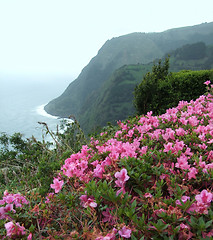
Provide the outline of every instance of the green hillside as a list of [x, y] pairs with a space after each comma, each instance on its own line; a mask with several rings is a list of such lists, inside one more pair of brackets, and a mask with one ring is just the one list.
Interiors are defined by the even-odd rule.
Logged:
[[197, 70], [208, 69], [212, 69], [213, 67], [213, 44], [212, 46], [208, 46], [203, 42], [199, 42], [197, 43], [184, 45], [183, 47], [179, 48], [169, 54], [171, 55], [170, 60], [171, 66], [173, 71], [177, 71], [186, 69]]
[[[152, 69], [153, 63], [147, 64], [136, 64], [126, 65], [114, 71], [110, 77], [103, 85], [100, 92], [95, 92], [91, 98], [87, 102], [82, 110], [81, 124], [85, 130], [94, 131], [97, 127], [106, 125], [108, 121], [114, 124], [117, 120], [124, 120], [129, 116], [135, 114], [135, 109], [133, 103], [133, 93], [135, 86], [141, 82], [144, 75]], [[181, 59], [180, 61], [181, 56], [180, 54], [184, 48], [185, 51], [192, 48], [198, 44], [189, 44], [182, 47], [170, 53], [170, 71], [174, 72], [187, 69], [194, 70], [210, 69], [213, 68], [213, 61], [211, 52], [213, 51], [213, 47], [208, 47], [203, 43], [197, 45], [202, 46], [202, 51], [199, 51], [202, 57], [197, 58], [195, 55], [191, 57], [191, 59]], [[196, 59], [192, 59], [193, 57]]]
[[[142, 80], [144, 74], [150, 70], [152, 66], [151, 62], [166, 55], [171, 52], [171, 71], [177, 71], [183, 69], [191, 69], [195, 70], [204, 69], [204, 66], [209, 66], [208, 69], [212, 67], [212, 59], [208, 49], [212, 51], [213, 39], [213, 23], [206, 23], [195, 26], [173, 29], [160, 33], [134, 33], [109, 40], [105, 43], [98, 53], [82, 71], [78, 78], [70, 84], [61, 96], [53, 100], [45, 106], [45, 110], [51, 114], [66, 117], [73, 115], [78, 119], [83, 129], [87, 132], [94, 130], [98, 126], [103, 126], [109, 121], [113, 122], [117, 120], [124, 119], [130, 115], [134, 114], [134, 108], [132, 103], [134, 86]], [[181, 48], [188, 46], [192, 44], [196, 44], [203, 41], [205, 53], [202, 59], [188, 59], [180, 58]]]
[[87, 102], [82, 110], [81, 125], [86, 130], [94, 131], [98, 127], [104, 126], [108, 122], [114, 123], [118, 120], [124, 120], [129, 116], [135, 114], [135, 109], [132, 102], [133, 98], [133, 91], [136, 85], [141, 81], [142, 77], [146, 72], [150, 71], [152, 67], [152, 63], [144, 65], [140, 64], [134, 65], [126, 65], [114, 71], [110, 77], [103, 85], [100, 91], [94, 93], [93, 95]]

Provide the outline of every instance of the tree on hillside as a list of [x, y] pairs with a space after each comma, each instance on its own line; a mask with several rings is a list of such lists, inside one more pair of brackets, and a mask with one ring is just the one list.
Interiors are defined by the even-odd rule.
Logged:
[[166, 60], [163, 63], [161, 59], [157, 62], [159, 63], [154, 65], [152, 68], [152, 72], [148, 72], [144, 77], [142, 81], [139, 85], [136, 86], [134, 93], [134, 104], [139, 115], [140, 114], [144, 114], [147, 112], [152, 110], [155, 113], [159, 113], [159, 109], [161, 109], [165, 99], [163, 101], [162, 96], [166, 97], [167, 95], [167, 86], [166, 79], [169, 74], [169, 57], [164, 59]]
[[199, 42], [197, 43], [184, 45], [184, 46], [177, 50], [176, 51], [176, 55], [178, 59], [183, 60], [194, 60], [201, 59], [205, 57], [206, 57], [206, 44], [203, 42]]

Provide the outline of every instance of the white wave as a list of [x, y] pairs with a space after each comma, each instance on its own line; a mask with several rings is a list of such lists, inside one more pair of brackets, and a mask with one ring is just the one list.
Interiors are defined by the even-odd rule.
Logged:
[[54, 119], [59, 119], [59, 117], [58, 116], [54, 116], [50, 114], [47, 113], [44, 108], [46, 104], [43, 104], [39, 106], [36, 108], [37, 115], [38, 114], [42, 116]]
[[39, 106], [36, 108], [37, 115], [38, 113], [39, 115], [53, 119], [61, 120], [65, 120], [69, 123], [75, 122], [74, 121], [74, 120], [67, 118], [60, 118], [62, 117], [52, 115], [47, 113], [44, 108], [46, 104], [43, 104]]

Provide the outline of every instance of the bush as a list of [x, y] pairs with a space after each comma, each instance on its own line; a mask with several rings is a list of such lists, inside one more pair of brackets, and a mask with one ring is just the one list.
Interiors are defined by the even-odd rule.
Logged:
[[150, 111], [153, 111], [154, 114], [160, 114], [164, 113], [167, 109], [177, 105], [179, 101], [183, 100], [187, 101], [194, 100], [201, 95], [205, 93], [205, 87], [202, 83], [207, 79], [213, 80], [213, 70], [209, 70], [191, 71], [190, 70], [184, 71], [169, 73], [169, 58], [166, 58], [163, 64], [160, 59], [158, 65], [154, 64], [153, 68], [151, 73], [147, 73], [140, 84], [135, 88], [134, 95], [134, 104], [139, 115], [140, 114], [145, 114]]

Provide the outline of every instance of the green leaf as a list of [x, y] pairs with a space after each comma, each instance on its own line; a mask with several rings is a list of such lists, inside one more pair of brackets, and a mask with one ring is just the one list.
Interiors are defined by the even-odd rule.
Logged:
[[205, 226], [205, 222], [203, 218], [204, 217], [200, 217], [198, 220], [198, 226], [200, 230], [204, 230], [206, 225]]
[[131, 209], [135, 209], [137, 204], [136, 200], [135, 199], [131, 205]]
[[211, 221], [208, 221], [205, 225], [206, 228], [210, 227], [212, 224], [213, 220], [209, 220]]
[[137, 240], [137, 239], [133, 234], [131, 236], [131, 240]]
[[170, 224], [165, 224], [160, 218], [157, 223], [153, 223], [153, 224], [156, 228], [158, 231], [162, 231], [166, 229], [169, 225]]
[[191, 216], [189, 224], [194, 228], [196, 228], [197, 224], [197, 219], [195, 217]]

